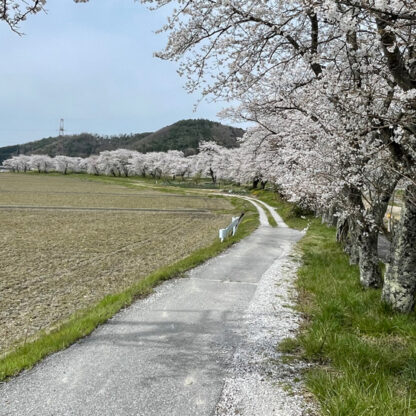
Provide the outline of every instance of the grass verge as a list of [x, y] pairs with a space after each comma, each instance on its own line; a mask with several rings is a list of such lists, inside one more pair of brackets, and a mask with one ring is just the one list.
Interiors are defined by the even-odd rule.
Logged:
[[164, 281], [173, 278], [182, 276], [186, 272], [218, 254], [250, 234], [259, 226], [257, 212], [249, 202], [236, 198], [231, 198], [235, 214], [245, 211], [246, 214], [235, 236], [228, 239], [221, 243], [218, 239], [209, 246], [193, 253], [187, 257], [169, 266], [163, 267], [139, 281], [128, 289], [119, 293], [108, 295], [99, 302], [93, 306], [75, 313], [65, 322], [60, 324], [54, 329], [49, 332], [41, 332], [36, 339], [21, 346], [0, 359], [0, 381], [4, 380], [19, 373], [24, 369], [28, 369], [47, 356], [55, 352], [63, 349], [89, 334], [99, 325], [105, 322], [121, 309], [131, 304], [136, 300], [151, 293], [153, 288]]
[[277, 224], [275, 220], [267, 208], [263, 207], [265, 212], [266, 212], [266, 213], [270, 226], [275, 227], [277, 227]]
[[416, 415], [416, 314], [404, 315], [393, 312], [380, 302], [380, 290], [365, 290], [360, 286], [358, 267], [349, 265], [349, 260], [335, 240], [335, 231], [314, 220], [306, 235], [299, 245], [302, 251], [303, 263], [298, 274], [299, 308], [306, 318], [304, 327], [296, 340], [282, 342], [280, 349], [284, 352], [289, 352], [316, 364], [306, 375], [307, 385], [310, 390], [319, 400], [323, 415], [344, 415], [389, 416]]

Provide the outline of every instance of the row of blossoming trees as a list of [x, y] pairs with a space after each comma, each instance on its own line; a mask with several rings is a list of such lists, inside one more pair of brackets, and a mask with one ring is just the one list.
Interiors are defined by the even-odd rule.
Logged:
[[195, 178], [210, 177], [215, 184], [218, 179], [233, 180], [234, 176], [231, 172], [232, 167], [229, 163], [234, 160], [236, 149], [223, 148], [214, 142], [202, 142], [199, 147], [199, 153], [193, 156], [185, 157], [182, 151], [172, 150], [165, 152], [151, 152], [145, 153], [124, 149], [120, 149], [112, 151], [104, 151], [99, 154], [84, 158], [59, 155], [54, 157], [40, 154], [26, 155], [22, 154], [3, 161], [3, 166], [13, 172], [20, 172], [35, 171], [39, 173], [58, 172], [65, 174], [70, 173], [86, 173], [96, 175], [123, 176], [138, 176], [156, 178], [179, 178], [191, 177]]
[[[342, 172], [333, 150], [324, 145], [324, 141], [313, 140], [320, 145], [299, 149], [295, 149], [290, 146], [277, 146], [276, 141], [264, 136], [263, 131], [252, 127], [243, 139], [240, 147], [232, 149], [223, 148], [214, 142], [203, 142], [199, 147], [199, 154], [185, 158], [183, 152], [177, 151], [143, 153], [124, 149], [105, 151], [87, 158], [62, 156], [50, 157], [46, 155], [23, 155], [15, 156], [3, 162], [4, 166], [16, 172], [25, 172], [29, 170], [40, 172], [58, 172], [65, 174], [72, 172], [116, 176], [137, 176], [157, 178], [193, 178], [210, 177], [213, 183], [220, 181], [231, 181], [235, 183], [257, 187], [260, 182], [263, 188], [268, 182], [288, 199], [323, 216], [325, 221], [337, 226], [339, 239], [344, 245], [345, 249], [350, 255], [352, 263], [360, 263], [361, 284], [368, 287], [377, 287], [381, 285], [381, 279], [377, 249], [378, 232], [383, 231], [383, 220], [391, 193], [387, 193], [383, 199], [385, 188], [391, 181], [386, 175], [384, 161], [381, 157], [368, 171], [360, 192], [356, 196], [359, 209], [347, 205], [343, 196], [344, 178], [336, 178]], [[286, 134], [281, 123], [281, 135]]]
[[72, 173], [86, 173], [96, 175], [123, 176], [125, 177], [136, 176], [171, 179], [180, 178], [210, 178], [214, 184], [221, 181], [226, 181], [251, 185], [255, 187], [261, 182], [263, 188], [271, 177], [271, 172], [264, 168], [264, 155], [260, 158], [256, 156], [251, 147], [244, 144], [239, 148], [229, 149], [221, 146], [214, 142], [206, 141], [199, 144], [199, 154], [185, 157], [183, 152], [175, 150], [164, 152], [151, 152], [145, 153], [124, 149], [103, 152], [86, 158], [65, 156], [61, 155], [54, 157], [39, 154], [29, 155], [18, 155], [4, 161], [3, 166], [14, 172], [23, 172], [34, 171], [39, 173], [58, 172], [63, 174]]
[[[141, 0], [154, 8], [169, 6], [173, 12], [163, 29], [169, 35], [166, 49], [158, 54], [159, 58], [181, 62], [179, 73], [187, 78], [186, 86], [190, 92], [200, 90], [203, 96], [240, 102], [239, 107], [225, 111], [226, 117], [252, 122], [256, 125], [244, 136], [244, 146], [234, 154], [247, 151], [247, 159], [239, 155], [241, 163], [235, 166], [235, 178], [257, 169], [256, 178], [272, 181], [280, 186], [286, 196], [321, 213], [326, 220], [337, 224], [337, 235], [354, 263], [359, 262], [361, 283], [366, 287], [383, 287], [383, 300], [398, 310], [408, 312], [414, 308], [416, 285], [416, 9], [414, 0], [195, 0], [188, 2], [170, 0]], [[399, 181], [404, 181], [404, 205], [399, 226], [393, 242], [393, 257], [382, 281], [377, 254], [377, 237], [383, 226], [383, 219], [388, 203]], [[223, 150], [224, 160], [233, 153]], [[212, 168], [211, 177], [221, 175]]]
[[[225, 112], [228, 117], [252, 121], [257, 125], [246, 134], [245, 143], [251, 147], [265, 174], [276, 180], [291, 199], [306, 204], [322, 214], [328, 221], [337, 223], [338, 237], [354, 261], [359, 263], [362, 284], [367, 287], [383, 287], [383, 300], [398, 310], [408, 312], [414, 308], [416, 285], [416, 9], [414, 0], [194, 0], [190, 2], [177, 2], [173, 0], [142, 0], [154, 8], [169, 6], [174, 10], [163, 28], [169, 38], [165, 49], [157, 55], [161, 58], [181, 62], [180, 73], [188, 79], [186, 85], [189, 91], [199, 90], [205, 96], [241, 102], [240, 106]], [[393, 257], [382, 281], [377, 254], [377, 237], [383, 226], [383, 218], [388, 202], [400, 180], [405, 181], [404, 202], [400, 224], [393, 242]]]

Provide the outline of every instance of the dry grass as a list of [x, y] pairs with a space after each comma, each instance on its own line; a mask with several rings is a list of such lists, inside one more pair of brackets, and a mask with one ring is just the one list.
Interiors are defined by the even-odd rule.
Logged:
[[[69, 211], [37, 210], [29, 211], [12, 209], [0, 211], [0, 222], [2, 226], [0, 237], [0, 354], [15, 345], [33, 337], [39, 330], [51, 328], [59, 322], [67, 318], [76, 310], [90, 306], [108, 294], [121, 291], [155, 270], [185, 257], [215, 240], [218, 230], [229, 222], [230, 214], [188, 214], [148, 213], [113, 211]], [[0, 205], [7, 205], [4, 201], [5, 195], [27, 195], [26, 201], [42, 197], [42, 206], [54, 196], [61, 205], [78, 204], [73, 195], [81, 195], [90, 207], [89, 194], [94, 193], [100, 204], [110, 203], [117, 208], [123, 199], [114, 198], [117, 193], [131, 195], [126, 200], [143, 201], [137, 196], [140, 192], [117, 186], [83, 181], [71, 178], [49, 176], [9, 175], [1, 174], [0, 179]], [[163, 194], [157, 192], [157, 198], [145, 197], [156, 208], [200, 208], [199, 204], [205, 204], [204, 210], [211, 204], [223, 209], [228, 206], [228, 202], [221, 199], [204, 198], [170, 197], [163, 198]], [[68, 194], [64, 192], [79, 192], [76, 194]]]
[[60, 206], [69, 207], [114, 208], [179, 209], [202, 209], [211, 210], [232, 209], [230, 203], [224, 199], [216, 199], [200, 196], [189, 196], [153, 191], [149, 188], [142, 188], [133, 189], [118, 185], [101, 182], [93, 182], [72, 177], [49, 175], [0, 174], [0, 206], [41, 206], [56, 207]]

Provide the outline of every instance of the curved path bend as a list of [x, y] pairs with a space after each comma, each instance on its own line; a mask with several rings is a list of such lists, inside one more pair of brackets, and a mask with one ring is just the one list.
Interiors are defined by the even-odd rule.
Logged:
[[280, 226], [276, 228], [270, 227], [263, 206], [269, 209], [267, 205], [253, 201], [260, 214], [261, 225], [255, 232], [217, 257], [190, 271], [187, 278], [174, 280], [159, 286], [151, 296], [120, 312], [90, 335], [67, 349], [50, 356], [32, 369], [0, 385], [0, 415], [78, 415], [98, 415], [183, 416], [212, 415], [220, 399], [227, 371], [244, 332], [244, 312], [248, 309], [263, 275], [279, 259], [285, 261], [293, 244], [302, 237], [302, 233], [288, 228], [271, 207], [271, 211]]

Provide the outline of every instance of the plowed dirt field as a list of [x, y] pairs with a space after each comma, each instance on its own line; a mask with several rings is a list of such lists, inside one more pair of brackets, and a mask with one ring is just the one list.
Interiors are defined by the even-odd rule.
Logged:
[[[226, 199], [167, 194], [140, 188], [136, 190], [120, 186], [82, 180], [72, 177], [49, 175], [0, 174], [0, 254], [0, 355], [12, 347], [36, 336], [37, 331], [50, 328], [69, 317], [75, 311], [89, 306], [108, 294], [119, 292], [159, 268], [172, 263], [209, 244], [217, 238], [218, 229], [229, 223], [231, 214], [223, 213], [233, 208]], [[77, 208], [114, 208], [111, 210], [77, 210]], [[125, 211], [126, 208], [145, 208], [153, 211]], [[70, 207], [74, 209], [61, 211], [60, 207]], [[162, 212], [165, 210], [177, 210], [177, 212]], [[10, 206], [28, 207], [23, 209]]]

